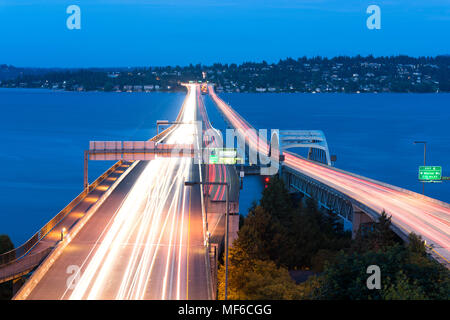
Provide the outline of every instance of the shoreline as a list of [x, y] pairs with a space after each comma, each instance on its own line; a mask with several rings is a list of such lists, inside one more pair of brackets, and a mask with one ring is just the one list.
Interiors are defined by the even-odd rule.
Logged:
[[[231, 91], [217, 91], [217, 93], [222, 94], [270, 94], [274, 95], [281, 94], [309, 94], [313, 95], [320, 94], [352, 95], [357, 95], [361, 94], [366, 95], [370, 94], [383, 95], [399, 94], [404, 95], [409, 94], [426, 95], [437, 94], [441, 95], [450, 94], [450, 91], [426, 92], [402, 92], [398, 91], [380, 92], [341, 92], [337, 91], [325, 92], [310, 92], [298, 91], [294, 92], [282, 91], [267, 92], [245, 91], [241, 92]], [[96, 93], [127, 93], [138, 94], [161, 93], [183, 93], [186, 91], [180, 90], [163, 90], [141, 91], [115, 91], [93, 90], [81, 90], [83, 91], [75, 90], [52, 89], [46, 88], [22, 87], [0, 87], [0, 91], [14, 91], [18, 90], [29, 91], [57, 92], [89, 93], [95, 92]]]

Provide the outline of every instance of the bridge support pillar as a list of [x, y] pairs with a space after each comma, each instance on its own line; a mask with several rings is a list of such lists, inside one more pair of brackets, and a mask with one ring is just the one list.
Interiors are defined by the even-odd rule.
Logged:
[[352, 232], [352, 238], [353, 240], [356, 236], [356, 235], [362, 224], [369, 223], [373, 222], [372, 218], [368, 215], [362, 210], [359, 207], [353, 206], [353, 211]]

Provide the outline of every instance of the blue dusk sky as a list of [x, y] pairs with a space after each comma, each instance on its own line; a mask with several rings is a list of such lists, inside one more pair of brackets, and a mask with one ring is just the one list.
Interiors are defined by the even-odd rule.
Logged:
[[[81, 0], [0, 0], [0, 64], [10, 64], [22, 67], [95, 67], [183, 65], [200, 63], [204, 64], [255, 61], [277, 62], [280, 58], [308, 56], [365, 55], [372, 54], [376, 56], [404, 54], [415, 56], [432, 56], [450, 53], [450, 0], [388, 0], [384, 1], [338, 0], [167, 0]], [[81, 10], [81, 30], [69, 30], [66, 25], [67, 15], [66, 8], [70, 5], [78, 5]], [[369, 30], [365, 24], [370, 14], [366, 13], [367, 7], [373, 4], [381, 8], [381, 30]]]

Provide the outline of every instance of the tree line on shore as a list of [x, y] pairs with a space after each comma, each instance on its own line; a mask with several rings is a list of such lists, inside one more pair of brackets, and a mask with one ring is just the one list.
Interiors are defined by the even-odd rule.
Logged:
[[[318, 209], [317, 204], [311, 199], [304, 201], [290, 196], [282, 180], [274, 177], [262, 194], [261, 200], [250, 209], [238, 233], [238, 237], [234, 242], [229, 254], [229, 272], [228, 295], [229, 299], [296, 299], [315, 300], [409, 300], [438, 300], [450, 298], [450, 271], [429, 257], [421, 237], [411, 233], [409, 244], [404, 244], [390, 229], [391, 219], [383, 212], [378, 222], [373, 223], [369, 228], [361, 229], [352, 241], [350, 232], [344, 232], [335, 214]], [[381, 289], [368, 289], [366, 282], [368, 276], [367, 267], [371, 265], [378, 265], [381, 271]], [[297, 284], [291, 276], [293, 270], [309, 270], [315, 273], [305, 281]], [[225, 269], [221, 264], [218, 273], [218, 295], [220, 299], [224, 298]]]
[[211, 65], [200, 65], [152, 67], [116, 68], [84, 68], [71, 69], [67, 68], [55, 69], [18, 68], [0, 64], [0, 86], [7, 87], [45, 88], [74, 91], [185, 91], [180, 83], [190, 81], [208, 81], [215, 84], [218, 89], [228, 92], [337, 92], [353, 93], [374, 92], [450, 92], [450, 56], [446, 55], [431, 57], [411, 57], [402, 55], [386, 57], [362, 56], [358, 55], [353, 57], [341, 56], [330, 58], [320, 56], [280, 59], [277, 63], [259, 62], [245, 62], [239, 65], [234, 63], [229, 64], [215, 63]]

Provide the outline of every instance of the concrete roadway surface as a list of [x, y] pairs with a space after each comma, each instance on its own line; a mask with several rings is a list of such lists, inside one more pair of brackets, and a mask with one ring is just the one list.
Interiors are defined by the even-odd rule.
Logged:
[[[161, 158], [150, 161], [139, 161], [94, 214], [88, 222], [70, 242], [29, 294], [26, 299], [210, 299], [204, 240], [200, 186], [184, 187], [184, 180], [200, 180], [200, 170], [192, 158]], [[194, 125], [179, 124], [164, 141], [167, 143], [195, 143]], [[191, 86], [185, 101], [182, 119], [185, 123], [196, 119], [197, 109], [195, 86]]]

